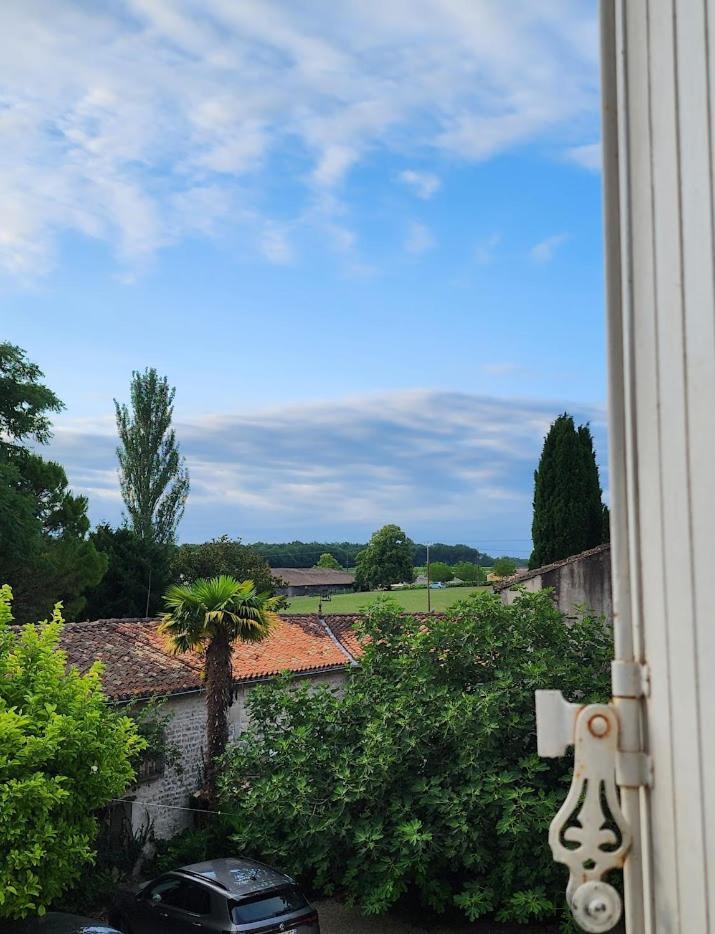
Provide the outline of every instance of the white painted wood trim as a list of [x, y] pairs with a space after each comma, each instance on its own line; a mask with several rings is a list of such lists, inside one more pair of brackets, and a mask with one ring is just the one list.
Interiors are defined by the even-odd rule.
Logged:
[[623, 801], [631, 819], [640, 824], [644, 852], [635, 851], [626, 877], [628, 933], [706, 934], [715, 928], [715, 731], [709, 724], [715, 704], [715, 608], [713, 602], [715, 511], [715, 256], [713, 134], [715, 76], [710, 51], [715, 34], [715, 0], [602, 0], [607, 271], [608, 276], [613, 566], [616, 656], [649, 664], [652, 685], [644, 723], [648, 749], [654, 760], [655, 786]]

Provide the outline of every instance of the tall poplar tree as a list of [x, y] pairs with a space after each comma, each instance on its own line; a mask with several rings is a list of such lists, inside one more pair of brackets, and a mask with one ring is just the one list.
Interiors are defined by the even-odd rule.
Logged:
[[189, 490], [189, 475], [177, 443], [174, 430], [171, 426], [175, 389], [169, 385], [166, 377], [159, 377], [154, 367], [141, 372], [133, 371], [131, 385], [131, 410], [114, 399], [120, 444], [117, 450], [121, 491], [133, 530], [143, 540], [166, 545], [174, 541], [177, 526], [183, 514]]
[[607, 540], [607, 533], [604, 529], [604, 508], [591, 431], [587, 424], [576, 427], [572, 417], [565, 412], [555, 420], [546, 436], [538, 468], [535, 473], [532, 532], [533, 550], [529, 564], [531, 569], [574, 555]]

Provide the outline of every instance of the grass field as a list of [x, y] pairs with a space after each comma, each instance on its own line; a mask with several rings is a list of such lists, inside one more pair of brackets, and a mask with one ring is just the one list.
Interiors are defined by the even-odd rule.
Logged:
[[[379, 597], [383, 597], [387, 594], [382, 591], [334, 594], [330, 600], [323, 599], [323, 613], [328, 614], [349, 614], [356, 613]], [[430, 591], [431, 609], [439, 611], [444, 610], [453, 604], [480, 590], [489, 590], [489, 587], [456, 587]], [[414, 590], [393, 591], [388, 594], [408, 612], [427, 612], [427, 588]], [[313, 614], [317, 612], [319, 598], [315, 596], [293, 598], [289, 600], [287, 609], [282, 612], [296, 614]]]

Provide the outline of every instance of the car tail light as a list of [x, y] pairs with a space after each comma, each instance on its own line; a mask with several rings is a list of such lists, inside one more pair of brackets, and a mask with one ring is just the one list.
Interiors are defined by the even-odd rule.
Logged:
[[307, 916], [297, 919], [296, 923], [299, 925], [304, 925], [317, 924], [319, 920], [318, 912], [314, 912]]

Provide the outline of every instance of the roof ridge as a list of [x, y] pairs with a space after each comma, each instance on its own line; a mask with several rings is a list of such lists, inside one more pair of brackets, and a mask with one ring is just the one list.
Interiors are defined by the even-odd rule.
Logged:
[[494, 585], [494, 590], [499, 592], [519, 584], [523, 581], [529, 580], [534, 577], [558, 568], [563, 567], [578, 560], [610, 549], [611, 544], [610, 541], [589, 548], [560, 560], [546, 564], [534, 569], [528, 570], [524, 573], [517, 573]]

